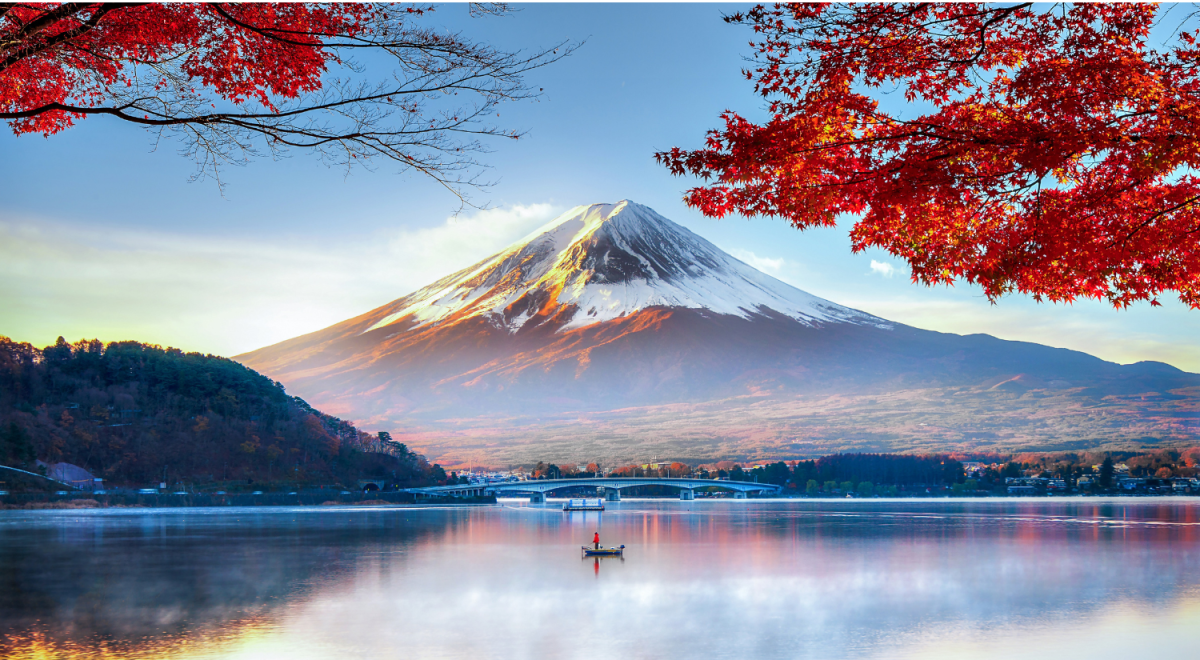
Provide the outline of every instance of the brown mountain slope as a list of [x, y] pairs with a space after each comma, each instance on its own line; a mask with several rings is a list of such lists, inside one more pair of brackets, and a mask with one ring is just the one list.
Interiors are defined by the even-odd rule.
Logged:
[[604, 323], [557, 333], [546, 323], [512, 334], [472, 319], [444, 327], [396, 332], [395, 326], [356, 335], [367, 319], [356, 319], [315, 334], [239, 357], [244, 363], [277, 379], [323, 409], [408, 435], [408, 441], [441, 460], [517, 462], [548, 456], [613, 459], [646, 453], [699, 458], [811, 455], [839, 450], [1011, 448], [1140, 445], [1149, 442], [1193, 443], [1200, 377], [1157, 363], [1120, 366], [1081, 353], [979, 335], [963, 337], [897, 326], [890, 330], [867, 327], [810, 328], [784, 318], [761, 317], [748, 320], [691, 310], [656, 308]]

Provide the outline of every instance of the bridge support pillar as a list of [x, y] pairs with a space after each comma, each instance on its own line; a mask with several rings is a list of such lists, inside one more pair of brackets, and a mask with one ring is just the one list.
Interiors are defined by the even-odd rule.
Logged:
[[734, 494], [734, 499], [746, 499], [747, 497], [747, 493], [743, 491], [735, 491]]
[[546, 502], [546, 498], [545, 493], [539, 492], [535, 492], [530, 494], [530, 504], [542, 504]]
[[619, 489], [608, 487], [610, 488], [606, 488], [604, 493], [606, 501], [615, 502], [621, 501], [620, 493]]
[[679, 494], [679, 499], [685, 501], [691, 501], [695, 499], [694, 490], [690, 489], [682, 489]]

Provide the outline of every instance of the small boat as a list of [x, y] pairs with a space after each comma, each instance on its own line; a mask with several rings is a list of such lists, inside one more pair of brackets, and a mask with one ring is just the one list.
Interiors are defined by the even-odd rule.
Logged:
[[563, 506], [563, 511], [604, 511], [604, 501], [601, 499], [569, 499]]
[[624, 544], [616, 548], [603, 548], [597, 549], [584, 546], [581, 548], [583, 552], [584, 556], [594, 556], [598, 557], [607, 556], [623, 556]]

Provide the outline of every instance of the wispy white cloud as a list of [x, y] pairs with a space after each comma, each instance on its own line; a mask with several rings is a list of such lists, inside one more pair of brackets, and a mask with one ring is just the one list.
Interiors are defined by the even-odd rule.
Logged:
[[546, 203], [492, 209], [448, 219], [436, 226], [349, 237], [338, 243], [251, 241], [28, 221], [0, 220], [0, 333], [39, 344], [52, 342], [59, 333], [73, 339], [97, 336], [104, 340], [136, 339], [231, 355], [325, 327], [402, 296], [438, 278], [483, 259], [553, 218], [561, 209]]
[[408, 231], [398, 231], [387, 238], [387, 251], [392, 257], [404, 259], [404, 272], [410, 290], [418, 288], [444, 275], [472, 264], [506, 247], [555, 217], [566, 209], [548, 204], [531, 204], [506, 207], [479, 211], [469, 216], [451, 217], [438, 226]]
[[778, 277], [783, 270], [787, 262], [784, 258], [772, 258], [758, 255], [750, 250], [734, 248], [730, 252], [731, 255], [756, 269]]
[[886, 262], [882, 262], [872, 259], [870, 263], [870, 267], [871, 271], [880, 275], [886, 278], [891, 278], [896, 273], [897, 269], [890, 263]]

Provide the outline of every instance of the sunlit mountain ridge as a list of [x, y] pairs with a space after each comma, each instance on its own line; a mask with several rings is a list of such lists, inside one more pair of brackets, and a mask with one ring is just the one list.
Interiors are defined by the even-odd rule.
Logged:
[[[963, 336], [915, 329], [824, 300], [764, 274], [645, 206], [626, 201], [577, 207], [494, 256], [356, 318], [236, 358], [329, 412], [389, 430], [442, 460], [523, 461], [553, 450], [555, 459], [637, 457], [652, 447], [679, 458], [778, 457], [801, 456], [843, 449], [1008, 449], [1188, 442], [1195, 437], [1200, 377], [1161, 363], [1116, 364], [1079, 352], [979, 335]], [[925, 407], [897, 403], [880, 415], [880, 397], [896, 402], [936, 399], [934, 418], [903, 423]], [[1135, 396], [1138, 406], [1119, 403]], [[821, 412], [840, 410], [832, 420]]]

